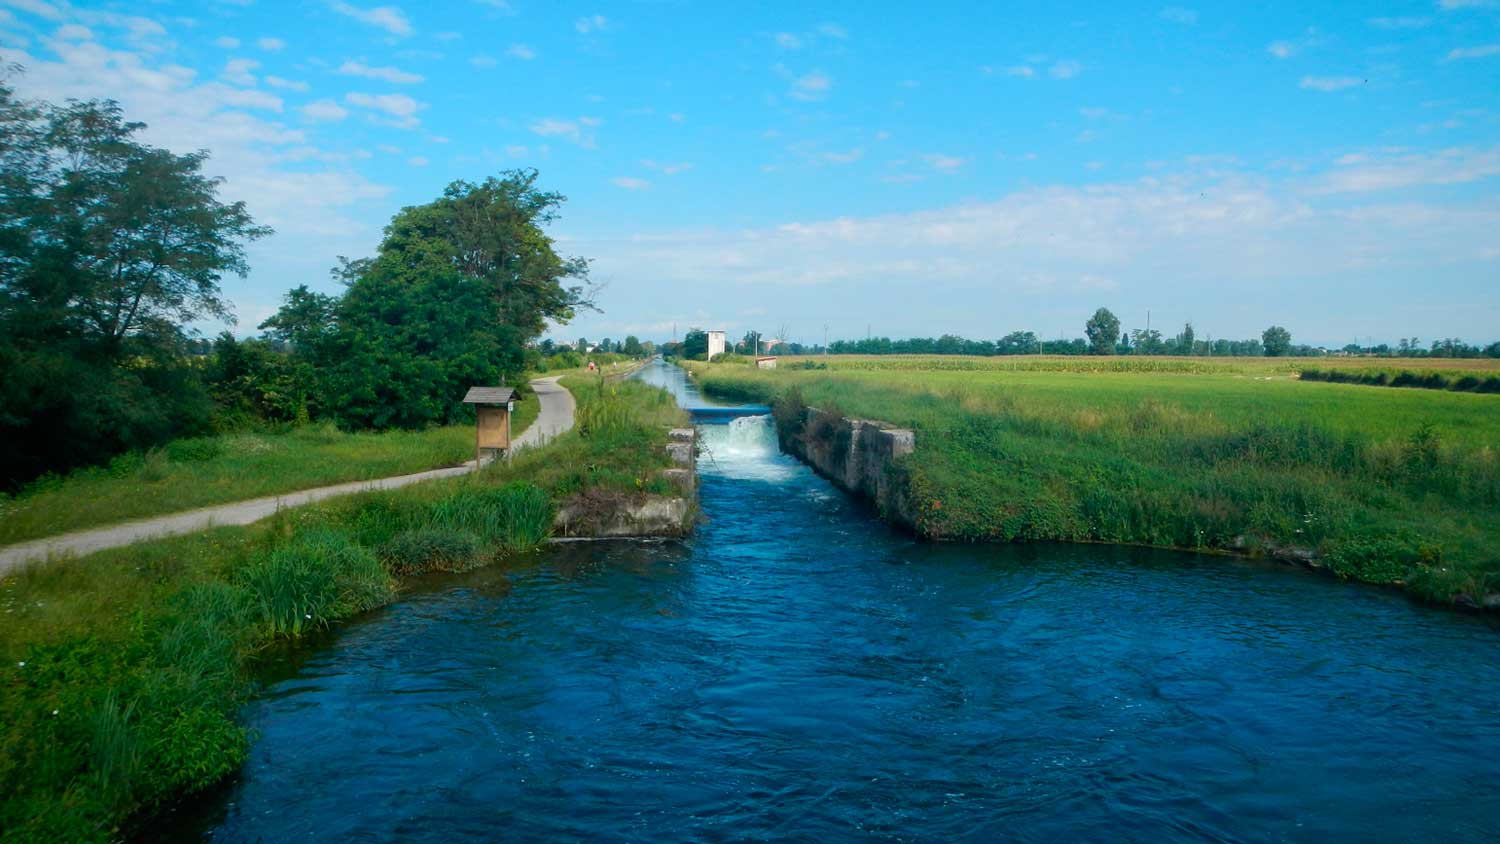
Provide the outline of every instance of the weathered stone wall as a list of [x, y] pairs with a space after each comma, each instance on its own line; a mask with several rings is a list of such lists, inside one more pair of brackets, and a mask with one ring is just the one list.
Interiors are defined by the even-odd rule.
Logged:
[[668, 431], [668, 441], [665, 447], [674, 464], [659, 475], [673, 486], [675, 494], [668, 495], [607, 490], [593, 490], [571, 496], [559, 505], [554, 524], [554, 532], [558, 537], [579, 538], [681, 537], [692, 533], [697, 515], [696, 432], [693, 428], [679, 428]]
[[837, 416], [809, 407], [805, 412], [802, 434], [787, 444], [792, 453], [841, 489], [871, 501], [889, 521], [911, 528], [916, 522], [896, 462], [914, 450], [916, 436], [912, 430], [896, 428], [883, 422]]

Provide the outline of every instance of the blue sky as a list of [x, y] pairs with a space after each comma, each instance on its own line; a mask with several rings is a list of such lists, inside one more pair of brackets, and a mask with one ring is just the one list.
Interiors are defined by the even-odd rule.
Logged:
[[217, 2], [88, 3], [0, 0], [0, 56], [27, 68], [14, 82], [25, 96], [115, 98], [149, 127], [147, 140], [181, 151], [209, 148], [226, 197], [241, 199], [279, 234], [253, 247], [251, 277], [225, 281], [247, 334], [296, 283], [335, 290], [326, 273], [338, 255], [369, 255], [394, 210], [435, 197], [447, 182], [527, 165], [570, 199], [552, 233], [565, 253], [592, 258], [603, 314], [585, 314], [554, 336], [664, 338], [693, 326], [789, 333], [806, 341], [874, 334], [997, 337], [1017, 328], [1076, 337], [1094, 307], [1111, 306], [1128, 328], [1194, 323], [1200, 336], [1243, 337], [1282, 323], [1301, 341], [1333, 344], [1404, 337], [1500, 340], [1500, 0], [1386, 3], [1110, 4], [1068, 11], [1053, 4], [550, 2], [456, 0], [445, 4]]

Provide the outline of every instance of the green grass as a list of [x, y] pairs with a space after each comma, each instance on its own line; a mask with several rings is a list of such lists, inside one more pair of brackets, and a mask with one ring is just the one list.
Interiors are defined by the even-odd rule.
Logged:
[[796, 387], [808, 404], [917, 429], [917, 452], [901, 467], [920, 533], [938, 539], [1103, 541], [1210, 550], [1314, 550], [1339, 575], [1370, 582], [1399, 583], [1425, 599], [1481, 601], [1500, 587], [1500, 396], [1313, 383], [1264, 371], [1035, 371], [994, 367], [953, 371], [950, 359], [908, 359], [882, 370], [870, 359], [829, 370], [780, 369], [773, 371], [691, 364], [709, 393], [766, 402]]
[[[360, 481], [454, 465], [474, 457], [474, 430], [472, 425], [449, 426], [417, 432], [345, 433], [330, 425], [311, 425], [280, 433], [237, 433], [175, 441], [158, 450], [120, 456], [107, 465], [38, 481], [15, 497], [0, 497], [0, 545], [212, 505], [352, 481]], [[540, 404], [530, 393], [517, 406], [511, 429], [517, 435], [535, 420]]]
[[549, 535], [555, 502], [573, 493], [634, 491], [651, 487], [655, 473], [667, 464], [665, 426], [681, 420], [669, 394], [636, 382], [603, 385], [584, 379], [569, 383], [589, 424], [511, 461], [500, 461], [473, 475], [339, 498], [281, 512], [259, 523], [149, 542], [29, 567], [0, 579], [0, 820], [0, 842], [109, 842], [148, 827], [152, 813], [187, 793], [209, 787], [237, 769], [247, 752], [248, 736], [236, 717], [251, 691], [257, 655], [273, 642], [294, 640], [397, 598], [402, 578], [431, 571], [461, 571], [501, 561], [521, 562]]

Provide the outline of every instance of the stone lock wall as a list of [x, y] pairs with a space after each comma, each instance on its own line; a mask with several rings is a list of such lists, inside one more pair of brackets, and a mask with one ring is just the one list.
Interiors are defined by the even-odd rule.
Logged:
[[914, 451], [915, 435], [912, 430], [897, 428], [883, 422], [834, 416], [809, 407], [805, 412], [802, 435], [788, 444], [792, 453], [845, 492], [871, 500], [889, 521], [911, 528], [915, 526], [915, 515], [911, 510], [905, 490], [898, 481], [900, 475], [892, 470], [898, 460]]
[[683, 537], [692, 532], [697, 513], [696, 432], [690, 427], [669, 430], [666, 448], [674, 465], [660, 474], [674, 489], [673, 495], [613, 492], [605, 494], [582, 494], [571, 497], [560, 504], [554, 522], [555, 534], [561, 537], [582, 538]]

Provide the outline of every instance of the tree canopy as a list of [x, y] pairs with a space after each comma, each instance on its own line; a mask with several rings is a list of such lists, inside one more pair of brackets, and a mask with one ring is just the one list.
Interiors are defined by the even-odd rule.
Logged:
[[1106, 308], [1101, 308], [1086, 322], [1085, 332], [1089, 342], [1091, 353], [1101, 355], [1110, 355], [1115, 354], [1120, 335], [1120, 323], [1117, 317]]

